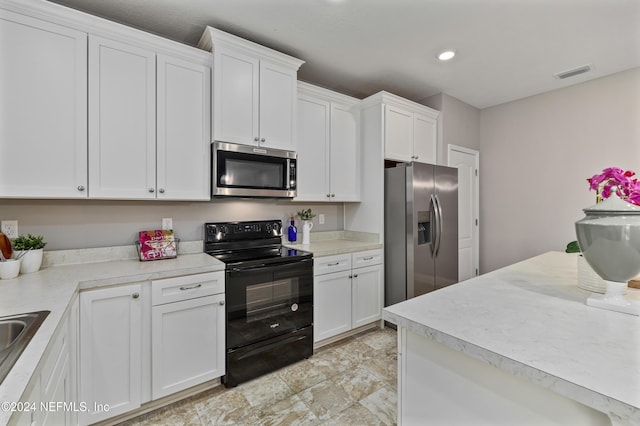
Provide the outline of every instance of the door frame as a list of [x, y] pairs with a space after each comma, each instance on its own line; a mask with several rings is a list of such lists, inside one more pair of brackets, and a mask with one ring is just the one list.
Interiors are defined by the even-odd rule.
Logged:
[[464, 154], [473, 156], [475, 159], [475, 178], [472, 190], [473, 192], [473, 200], [474, 208], [472, 214], [475, 218], [474, 235], [473, 234], [474, 240], [472, 249], [473, 251], [473, 266], [476, 276], [480, 274], [479, 265], [479, 259], [480, 255], [479, 250], [479, 243], [480, 229], [479, 225], [480, 221], [479, 212], [479, 190], [480, 164], [479, 160], [480, 152], [476, 150], [452, 144], [447, 144], [447, 164], [452, 167], [451, 160], [451, 154], [454, 150]]

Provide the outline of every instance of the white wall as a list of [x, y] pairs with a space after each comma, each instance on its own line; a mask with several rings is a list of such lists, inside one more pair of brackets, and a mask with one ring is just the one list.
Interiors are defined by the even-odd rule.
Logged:
[[480, 130], [481, 170], [480, 185], [481, 235], [480, 240], [481, 272], [486, 272], [550, 250], [564, 250], [566, 243], [575, 239], [574, 222], [584, 216], [581, 209], [595, 203], [595, 193], [588, 190], [587, 178], [609, 166], [631, 169], [640, 174], [640, 67], [606, 77], [513, 102], [481, 110], [480, 115]]
[[48, 243], [45, 250], [117, 246], [133, 244], [141, 230], [161, 228], [161, 218], [172, 217], [175, 234], [184, 241], [203, 240], [203, 224], [208, 221], [260, 220], [275, 219], [288, 220], [289, 216], [297, 211], [311, 207], [315, 213], [324, 213], [326, 221], [324, 225], [320, 225], [315, 217], [313, 231], [343, 230], [343, 205], [339, 203], [294, 203], [284, 200], [215, 200], [211, 202], [171, 202], [72, 200], [18, 200], [0, 199], [0, 220], [17, 219], [20, 234], [30, 233], [43, 235]]
[[480, 151], [480, 136], [479, 132], [480, 114], [480, 110], [457, 99], [449, 95], [441, 93], [424, 99], [420, 103], [435, 109], [441, 112], [438, 118], [438, 164], [448, 164], [447, 151], [447, 146], [451, 144]]

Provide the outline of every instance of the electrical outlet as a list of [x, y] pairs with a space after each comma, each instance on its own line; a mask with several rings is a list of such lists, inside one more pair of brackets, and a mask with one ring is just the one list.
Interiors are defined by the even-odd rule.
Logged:
[[325, 215], [321, 213], [318, 216], [319, 223], [320, 225], [325, 224]]
[[165, 230], [171, 230], [173, 229], [172, 218], [163, 218], [162, 221], [162, 229]]
[[14, 239], [18, 237], [18, 221], [16, 220], [3, 220], [5, 221], [1, 221], [0, 226], [2, 233], [6, 235], [9, 239]]

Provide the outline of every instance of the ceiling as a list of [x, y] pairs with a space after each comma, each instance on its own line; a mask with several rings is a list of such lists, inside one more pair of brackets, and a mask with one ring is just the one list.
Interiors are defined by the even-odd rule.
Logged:
[[[360, 98], [385, 90], [415, 101], [440, 93], [445, 93], [478, 108], [484, 108], [548, 91], [640, 66], [640, 0], [49, 0], [191, 45], [196, 46], [206, 24], [305, 60], [298, 74], [299, 79]], [[553, 74], [575, 68], [591, 63], [592, 71], [564, 80], [555, 79]], [[439, 62], [434, 55], [442, 48], [454, 48], [458, 55], [448, 63]]]

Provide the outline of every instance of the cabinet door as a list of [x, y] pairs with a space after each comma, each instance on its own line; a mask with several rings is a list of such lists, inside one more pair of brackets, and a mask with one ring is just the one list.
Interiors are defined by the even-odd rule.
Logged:
[[152, 307], [152, 398], [156, 399], [222, 376], [225, 371], [225, 323], [224, 294], [209, 296], [156, 306]]
[[296, 150], [295, 132], [296, 126], [297, 86], [297, 72], [262, 60], [260, 64], [260, 96], [259, 100], [260, 108], [260, 146], [289, 150]]
[[[32, 410], [17, 411], [12, 414], [8, 423], [11, 426], [31, 426], [40, 425], [42, 412], [40, 409], [41, 403], [40, 393], [41, 389], [40, 380], [40, 376], [38, 375], [29, 383], [32, 387], [22, 395], [19, 402], [24, 403], [28, 403], [30, 407], [36, 408]], [[19, 401], [11, 401], [15, 403]]]
[[296, 200], [305, 201], [318, 201], [329, 200], [329, 159], [330, 103], [307, 95], [299, 95], [298, 100], [297, 128], [298, 136], [298, 154], [297, 195]]
[[80, 390], [79, 400], [87, 403], [88, 411], [81, 413], [80, 424], [90, 424], [140, 407], [141, 391], [141, 329], [142, 313], [140, 295], [142, 284], [124, 286], [81, 292], [80, 297]]
[[214, 140], [244, 144], [258, 144], [255, 139], [259, 137], [259, 78], [260, 64], [258, 59], [221, 47], [215, 47], [214, 54], [214, 68], [213, 113], [214, 119], [213, 128]]
[[186, 200], [210, 200], [210, 195], [210, 83], [210, 68], [205, 66], [158, 54], [157, 61], [157, 199]]
[[368, 324], [381, 318], [381, 314], [383, 303], [383, 277], [381, 264], [367, 267], [354, 269], [352, 272], [352, 325], [353, 328]]
[[413, 113], [390, 105], [386, 105], [385, 110], [385, 138], [384, 143], [385, 159], [408, 162], [412, 161], [413, 151]]
[[156, 140], [155, 53], [103, 38], [90, 36], [89, 41], [89, 196], [94, 198], [142, 199], [147, 198], [155, 198], [156, 182], [155, 177], [156, 154], [155, 150]]
[[351, 330], [351, 284], [350, 271], [340, 272], [317, 276], [314, 276], [314, 343], [347, 331]]
[[[46, 403], [63, 403], [72, 404], [74, 401], [72, 392], [70, 354], [70, 329], [68, 323], [71, 319], [64, 319], [60, 325], [60, 330], [57, 335], [53, 340], [53, 346], [49, 349], [40, 374], [41, 392], [41, 400]], [[53, 404], [52, 410], [44, 410], [41, 414], [41, 425], [69, 425], [73, 424], [72, 416], [73, 410], [66, 410]]]
[[87, 37], [85, 33], [6, 11], [0, 10], [0, 106], [0, 197], [39, 197], [68, 198], [87, 197], [87, 176]]
[[330, 183], [330, 192], [332, 201], [359, 201], [360, 175], [359, 159], [358, 130], [359, 121], [357, 112], [348, 106], [332, 103], [331, 108]]
[[414, 160], [421, 163], [436, 164], [437, 160], [437, 155], [436, 151], [437, 143], [437, 124], [436, 120], [421, 114], [415, 113], [413, 123], [413, 150]]

